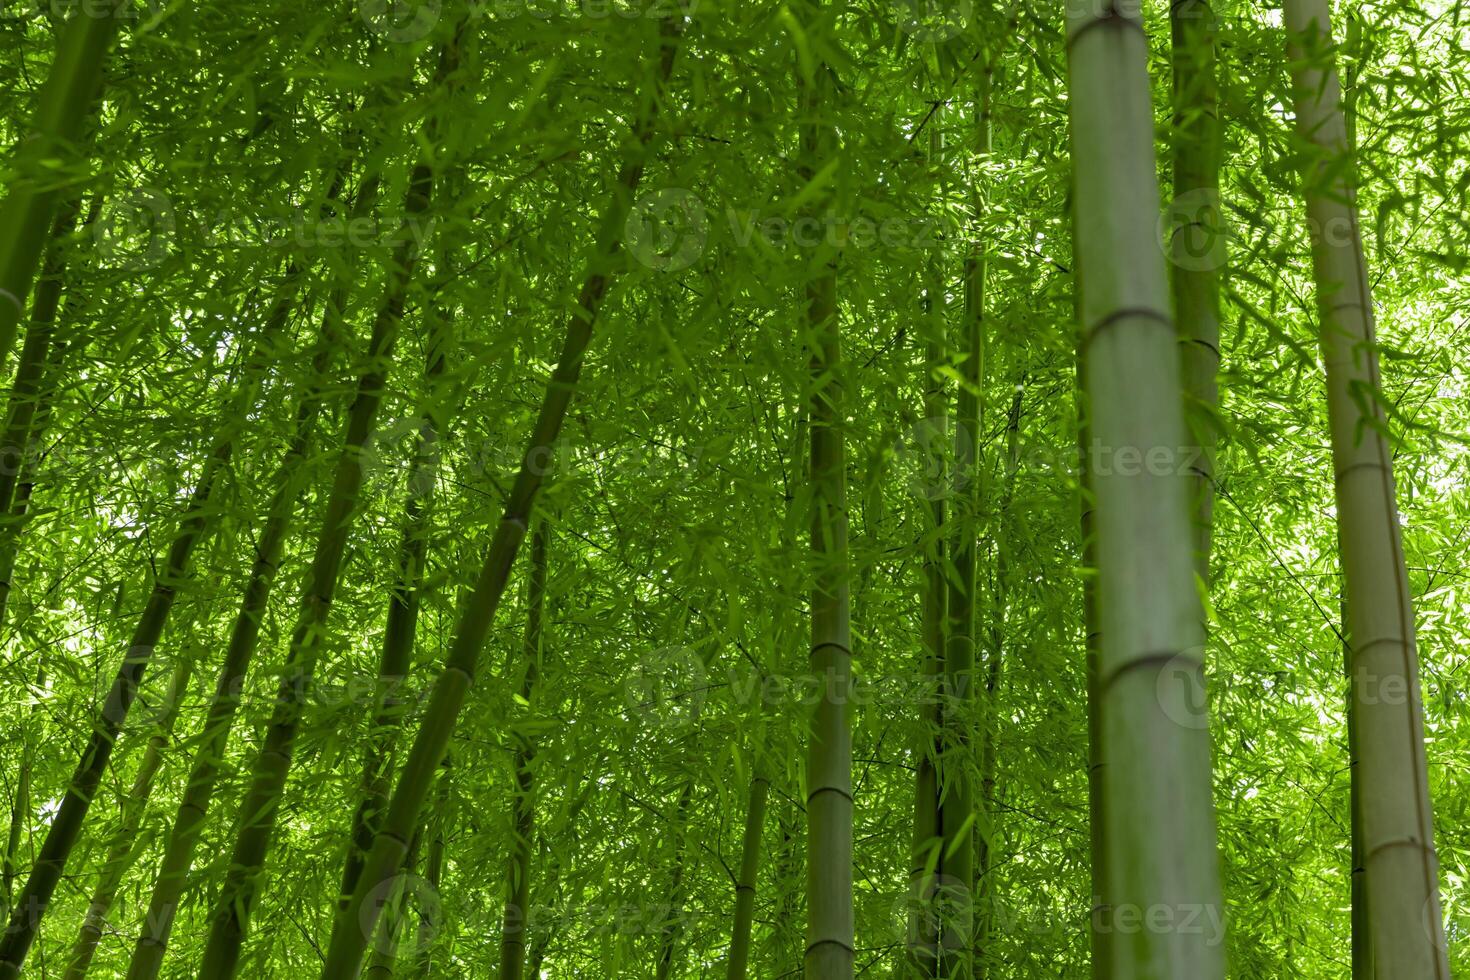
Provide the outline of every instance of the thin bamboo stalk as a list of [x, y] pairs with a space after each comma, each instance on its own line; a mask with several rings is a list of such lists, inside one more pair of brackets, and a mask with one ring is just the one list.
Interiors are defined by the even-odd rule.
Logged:
[[1284, 10], [1298, 134], [1309, 150], [1301, 155], [1303, 187], [1310, 230], [1335, 477], [1338, 538], [1346, 607], [1346, 639], [1351, 651], [1352, 731], [1358, 754], [1360, 841], [1373, 963], [1378, 974], [1396, 980], [1449, 980], [1450, 974], [1440, 900], [1415, 632], [1379, 371], [1372, 300], [1358, 223], [1353, 162], [1341, 101], [1328, 5], [1320, 0], [1287, 0]]
[[520, 468], [475, 585], [464, 603], [444, 668], [431, 693], [423, 723], [415, 739], [351, 901], [337, 915], [322, 974], [324, 980], [351, 980], [358, 970], [366, 938], [380, 911], [366, 902], [368, 893], [392, 879], [401, 865], [438, 763], [443, 757], [474, 677], [481, 648], [505, 589], [516, 556], [527, 531], [544, 473], [543, 462], [552, 452], [574, 393], [599, 310], [612, 277], [614, 260], [653, 138], [657, 109], [677, 51], [675, 19], [662, 20], [654, 85], [646, 92], [628, 154], [616, 180], [578, 300], [568, 322], [562, 353], [552, 374]]

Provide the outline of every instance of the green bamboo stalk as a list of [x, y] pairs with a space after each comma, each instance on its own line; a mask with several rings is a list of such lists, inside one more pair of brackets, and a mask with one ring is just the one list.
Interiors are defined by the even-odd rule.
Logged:
[[1174, 113], [1173, 192], [1183, 223], [1172, 229], [1171, 249], [1173, 310], [1180, 332], [1185, 397], [1199, 409], [1191, 429], [1198, 447], [1197, 459], [1188, 465], [1193, 483], [1196, 566], [1201, 582], [1208, 586], [1213, 517], [1216, 440], [1213, 417], [1217, 408], [1220, 347], [1219, 271], [1226, 258], [1219, 186], [1220, 129], [1218, 119], [1214, 15], [1210, 0], [1179, 0], [1170, 6]]
[[[851, 646], [844, 429], [841, 344], [837, 312], [836, 269], [830, 261], [810, 274], [805, 287], [803, 329], [810, 351], [810, 448], [812, 589], [810, 603], [811, 644], [810, 669], [820, 688], [809, 731], [806, 777], [807, 799], [807, 942], [804, 963], [805, 980], [852, 980], [854, 965], [851, 746], [848, 697], [851, 686]], [[801, 150], [798, 175], [808, 183], [836, 152], [836, 131], [828, 121], [830, 78], [826, 65], [816, 65], [813, 76], [801, 78]], [[821, 191], [812, 211], [818, 214], [831, 207], [830, 191]]]
[[756, 752], [753, 763], [756, 768], [751, 782], [742, 841], [741, 863], [735, 886], [736, 900], [725, 980], [746, 980], [751, 951], [751, 937], [761, 859], [761, 841], [770, 786], [770, 781], [764, 770], [764, 752]]
[[[52, 358], [51, 338], [62, 294], [65, 266], [62, 244], [75, 226], [80, 203], [73, 199], [58, 217], [32, 306], [32, 315], [12, 389], [6, 425], [0, 446], [0, 513], [7, 515], [0, 525], [0, 629], [4, 624], [24, 519], [28, 510], [35, 463], [29, 450], [49, 418], [51, 397], [55, 390], [56, 372], [48, 368]], [[20, 842], [29, 815], [33, 757], [29, 730], [40, 702], [35, 703], [21, 735], [22, 757], [11, 805], [7, 843], [3, 861], [4, 913], [8, 919], [13, 897], [13, 883], [17, 873]]]
[[[452, 758], [447, 754], [438, 774], [436, 792], [437, 804], [433, 809], [432, 825], [434, 829], [429, 848], [424, 874], [429, 894], [435, 896], [440, 895], [447, 843], [447, 829], [452, 818], [450, 811], [450, 777], [452, 769]], [[436, 912], [420, 907], [414, 961], [411, 975], [420, 978], [430, 977], [433, 965], [433, 942], [438, 925], [434, 918]], [[540, 978], [539, 968], [533, 961], [531, 977]]]
[[[923, 350], [923, 456], [926, 501], [921, 622], [926, 697], [922, 712], [928, 732], [916, 764], [916, 801], [911, 878], [914, 891], [909, 938], [914, 969], [920, 977], [941, 976], [940, 942], [943, 935], [940, 885], [945, 879], [945, 794], [954, 788], [947, 781], [954, 758], [948, 753], [945, 729], [949, 714], [944, 701], [951, 692], [946, 660], [947, 605], [951, 598], [946, 571], [947, 557], [944, 537], [947, 527], [945, 444], [949, 436], [947, 396], [940, 371], [946, 364], [943, 301], [935, 302], [944, 287], [941, 270], [936, 265], [929, 270], [924, 299], [924, 321], [927, 330]], [[936, 140], [930, 144], [935, 167], [940, 146]]]
[[994, 911], [994, 896], [997, 891], [992, 875], [994, 850], [991, 843], [997, 834], [994, 803], [997, 766], [997, 697], [1005, 661], [1005, 634], [1009, 600], [1009, 572], [1012, 537], [1011, 508], [1019, 465], [1019, 432], [1023, 406], [1024, 389], [1019, 383], [1015, 388], [1007, 418], [1007, 435], [1005, 480], [998, 506], [998, 523], [995, 533], [994, 597], [989, 612], [989, 653], [986, 661], [979, 754], [980, 792], [977, 801], [978, 823], [983, 823], [977, 834], [975, 880], [975, 977], [980, 980], [988, 975], [992, 958], [989, 947]]
[[[31, 448], [38, 443], [50, 411], [50, 403], [60, 379], [53, 365], [62, 362], [72, 343], [64, 344], [60, 352], [54, 350], [53, 339], [66, 277], [66, 240], [75, 228], [79, 215], [75, 198], [65, 206], [58, 217], [32, 303], [30, 321], [12, 391], [0, 463], [0, 512], [13, 512], [0, 526], [0, 629], [4, 626], [28, 501], [17, 508], [11, 506], [20, 496], [17, 482], [27, 470], [34, 472]], [[101, 207], [101, 195], [96, 195], [89, 206], [86, 222], [91, 224]]]
[[[1350, 785], [1350, 863], [1350, 894], [1352, 946], [1351, 959], [1351, 980], [1374, 980], [1375, 976], [1371, 932], [1371, 919], [1369, 915], [1361, 813], [1362, 782], [1359, 767], [1360, 752], [1357, 733], [1357, 723], [1349, 695], [1347, 715]], [[1352, 654], [1344, 632], [1343, 637], [1344, 675], [1350, 682]], [[1340, 603], [1340, 621], [1346, 629], [1347, 606], [1344, 598]]]
[[[449, 423], [440, 382], [446, 366], [447, 316], [441, 311], [432, 311], [431, 335], [425, 369], [425, 396], [408, 480], [404, 530], [399, 547], [395, 582], [392, 586], [378, 673], [373, 714], [361, 786], [362, 799], [354, 815], [340, 887], [339, 904], [345, 904], [353, 892], [366, 855], [387, 804], [392, 744], [402, 720], [405, 707], [401, 692], [411, 668], [432, 520], [432, 508], [439, 467], [438, 439]], [[437, 279], [447, 280], [445, 255], [440, 256]]]
[[[523, 980], [531, 906], [532, 849], [535, 837], [536, 812], [535, 743], [527, 731], [518, 727], [512, 731], [517, 747], [513, 763], [517, 785], [512, 814], [512, 839], [507, 874], [507, 896], [502, 925], [500, 966], [497, 980]], [[525, 661], [521, 698], [529, 709], [535, 695], [544, 655], [543, 631], [549, 525], [544, 518], [538, 524], [532, 540], [527, 606], [528, 612], [523, 654]]]
[[83, 824], [148, 663], [167, 622], [179, 588], [186, 584], [193, 548], [211, 528], [213, 513], [208, 503], [219, 474], [232, 454], [232, 435], [221, 434], [206, 463], [171, 546], [164, 571], [159, 574], [102, 709], [94, 721], [91, 737], [74, 773], [26, 885], [11, 914], [6, 933], [0, 941], [0, 978], [7, 980], [20, 976], [20, 971]]
[[66, 262], [63, 249], [76, 226], [81, 210], [79, 199], [71, 197], [58, 213], [32, 304], [31, 316], [10, 396], [4, 433], [0, 435], [0, 511], [8, 511], [13, 501], [18, 478], [26, 458], [32, 424], [39, 402], [39, 392], [46, 373], [63, 286]]
[[52, 219], [61, 187], [55, 167], [56, 160], [72, 160], [95, 94], [100, 90], [104, 60], [118, 23], [130, 6], [128, 0], [101, 0], [97, 3], [81, 5], [63, 28], [51, 70], [42, 89], [29, 132], [14, 152], [11, 165], [16, 175], [0, 205], [0, 364], [7, 358], [52, 229]]
[[408, 922], [407, 910], [409, 897], [407, 885], [413, 877], [422, 835], [416, 835], [404, 863], [403, 873], [395, 880], [387, 905], [387, 914], [379, 925], [380, 937], [374, 946], [367, 969], [363, 973], [364, 980], [389, 980], [394, 975], [397, 965], [399, 948]]
[[306, 478], [305, 466], [333, 352], [340, 339], [336, 323], [344, 296], [330, 299], [312, 361], [312, 383], [299, 399], [292, 439], [271, 483], [276, 488], [267, 506], [265, 520], [254, 550], [255, 555], [203, 727], [186, 786], [167, 840], [143, 925], [129, 967], [128, 980], [151, 980], [160, 970], [180, 898], [187, 882], [193, 853], [205, 822], [248, 670], [258, 645], [259, 631]]
[[[328, 620], [364, 476], [363, 450], [370, 436], [392, 364], [394, 345], [420, 254], [408, 224], [429, 213], [435, 173], [426, 158], [419, 160], [411, 174], [404, 204], [404, 227], [391, 257], [385, 294], [375, 316], [363, 375], [359, 377], [319, 534], [275, 706], [252, 772], [251, 783], [239, 810], [239, 826], [226, 879], [214, 905], [201, 971], [204, 976], [227, 980], [235, 975], [269, 848], [292, 759], [292, 752], [309, 688], [327, 636]], [[457, 67], [457, 38], [444, 46], [433, 85], [437, 90]], [[429, 145], [433, 145], [434, 121], [432, 115], [425, 125]]]
[[662, 918], [659, 933], [659, 951], [656, 959], [655, 980], [670, 980], [675, 966], [677, 943], [683, 932], [682, 925], [688, 855], [689, 810], [692, 799], [693, 782], [686, 780], [676, 806], [672, 836], [675, 850], [669, 893], [670, 899]]
[[438, 763], [443, 757], [475, 673], [479, 653], [496, 612], [529, 522], [543, 478], [544, 462], [552, 452], [575, 390], [600, 308], [613, 274], [615, 258], [653, 137], [657, 109], [677, 51], [675, 18], [664, 18], [661, 25], [656, 83], [646, 92], [629, 150], [615, 183], [578, 300], [568, 320], [562, 353], [552, 374], [520, 468], [475, 585], [464, 603], [444, 668], [431, 693], [426, 713], [351, 901], [337, 915], [322, 974], [324, 980], [349, 980], [357, 974], [365, 941], [380, 910], [364, 903], [368, 893], [393, 877], [402, 862]]
[[193, 657], [183, 656], [176, 663], [165, 697], [161, 713], [146, 744], [144, 755], [123, 804], [121, 819], [111, 837], [106, 851], [107, 855], [64, 975], [65, 980], [83, 980], [104, 932], [106, 920], [127, 871], [132, 865], [140, 842], [139, 832], [155, 778], [164, 760], [164, 752], [192, 678], [196, 662]]
[[1209, 929], [1157, 928], [1164, 915], [1173, 923], [1223, 920], [1216, 854], [1208, 723], [1200, 708], [1204, 687], [1201, 609], [1195, 583], [1189, 483], [1179, 464], [1187, 446], [1176, 334], [1168, 309], [1168, 283], [1155, 238], [1158, 195], [1145, 35], [1138, 0], [1068, 0], [1067, 21], [1075, 250], [1090, 440], [1085, 452], [1094, 501], [1094, 543], [1097, 566], [1098, 666], [1096, 683], [1107, 764], [1103, 769], [1108, 886], [1117, 915], [1150, 914], [1151, 927], [1110, 945], [1114, 976], [1222, 980], [1224, 952]]
[[1079, 441], [1080, 537], [1081, 553], [1085, 662], [1087, 693], [1090, 884], [1091, 894], [1089, 913], [1090, 971], [1091, 980], [1111, 980], [1113, 975], [1112, 944], [1114, 911], [1107, 873], [1108, 860], [1106, 824], [1108, 809], [1104, 802], [1106, 756], [1102, 742], [1102, 693], [1099, 683], [1100, 628], [1097, 608], [1095, 511], [1091, 469], [1087, 464], [1087, 449], [1091, 441], [1086, 409], [1082, 360], [1080, 355], [1077, 362], [1078, 432]]
[[42, 703], [39, 694], [44, 688], [46, 677], [44, 670], [38, 669], [32, 695], [33, 701], [20, 735], [22, 758], [11, 803], [11, 814], [3, 865], [4, 911], [7, 921], [12, 907], [14, 881], [18, 873], [21, 840], [30, 818], [34, 752], [34, 734], [37, 716]]
[[1310, 230], [1334, 467], [1339, 549], [1347, 614], [1346, 640], [1351, 650], [1352, 732], [1359, 754], [1361, 847], [1373, 964], [1379, 975], [1397, 980], [1450, 980], [1438, 880], [1438, 866], [1423, 733], [1424, 725], [1413, 615], [1402, 543], [1378, 362], [1372, 301], [1358, 222], [1354, 168], [1342, 107], [1328, 5], [1320, 0], [1287, 0], [1284, 10], [1298, 134], [1309, 151], [1301, 154], [1303, 187]]

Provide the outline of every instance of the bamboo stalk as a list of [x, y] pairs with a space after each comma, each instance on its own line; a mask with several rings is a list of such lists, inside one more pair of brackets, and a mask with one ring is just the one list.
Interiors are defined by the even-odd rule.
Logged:
[[658, 104], [677, 49], [674, 21], [663, 20], [654, 86], [647, 92], [627, 157], [616, 180], [611, 201], [604, 212], [596, 246], [578, 300], [568, 322], [562, 353], [550, 379], [523, 460], [474, 586], [464, 603], [444, 668], [431, 693], [426, 712], [351, 901], [337, 915], [322, 974], [324, 980], [354, 978], [361, 961], [364, 942], [380, 911], [365, 903], [368, 893], [392, 878], [402, 863], [435, 770], [444, 754], [475, 675], [479, 653], [496, 612], [529, 522], [543, 478], [542, 462], [552, 452], [577, 385], [585, 355], [613, 270], [613, 263], [652, 140]]
[[1068, 0], [1067, 17], [1074, 230], [1089, 437], [1085, 452], [1094, 504], [1093, 540], [1097, 565], [1098, 664], [1096, 686], [1106, 764], [1102, 769], [1107, 885], [1117, 917], [1149, 914], [1151, 927], [1110, 945], [1113, 976], [1220, 980], [1224, 974], [1223, 950], [1210, 929], [1158, 928], [1159, 922], [1223, 921], [1215, 843], [1208, 722], [1201, 706], [1204, 684], [1200, 602], [1195, 586], [1189, 482], [1179, 463], [1187, 448], [1176, 334], [1168, 309], [1168, 284], [1155, 236], [1158, 195], [1145, 35], [1137, 0]]
[[1415, 633], [1379, 371], [1371, 293], [1358, 224], [1354, 175], [1337, 74], [1328, 5], [1320, 0], [1287, 0], [1284, 10], [1298, 134], [1310, 151], [1301, 155], [1303, 188], [1310, 229], [1335, 478], [1338, 535], [1351, 663], [1350, 739], [1356, 743], [1361, 849], [1372, 957], [1378, 975], [1395, 980], [1450, 980], [1440, 898]]
[[94, 97], [101, 85], [103, 63], [117, 26], [130, 5], [128, 0], [102, 0], [85, 6], [65, 23], [51, 70], [42, 88], [29, 133], [13, 153], [12, 168], [17, 174], [0, 205], [0, 364], [8, 357], [37, 270], [52, 231], [52, 217], [61, 188], [56, 181], [55, 161], [72, 159]]
[[[512, 839], [507, 871], [507, 896], [502, 923], [500, 967], [497, 980], [523, 980], [531, 906], [532, 849], [535, 836], [536, 812], [535, 743], [528, 732], [518, 729], [512, 733], [517, 746], [513, 764], [517, 787], [512, 810]], [[527, 606], [527, 623], [523, 652], [525, 664], [520, 696], [528, 710], [533, 703], [544, 656], [544, 621], [549, 523], [543, 518], [538, 524], [532, 540]]]
[[[240, 828], [232, 851], [230, 868], [211, 914], [211, 926], [201, 968], [203, 975], [222, 980], [235, 976], [284, 790], [309, 687], [326, 639], [328, 621], [364, 476], [363, 450], [370, 436], [392, 366], [394, 345], [419, 257], [414, 237], [403, 231], [391, 257], [384, 297], [376, 312], [363, 372], [359, 377], [336, 466], [274, 709], [240, 811]], [[435, 173], [425, 158], [413, 168], [405, 196], [405, 226], [429, 212]], [[457, 67], [459, 34], [443, 47], [433, 87], [441, 86]], [[434, 123], [432, 115], [425, 128], [432, 138]]]

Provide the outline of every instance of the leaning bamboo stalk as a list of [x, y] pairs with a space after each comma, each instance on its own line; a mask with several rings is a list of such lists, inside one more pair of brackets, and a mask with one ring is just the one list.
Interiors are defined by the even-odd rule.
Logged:
[[949, 692], [946, 656], [947, 607], [951, 597], [946, 570], [949, 558], [946, 547], [945, 451], [949, 432], [947, 398], [940, 369], [945, 365], [943, 301], [936, 302], [944, 287], [939, 268], [930, 269], [924, 303], [925, 321], [929, 334], [923, 346], [924, 469], [925, 509], [921, 629], [925, 697], [920, 700], [925, 739], [916, 761], [916, 799], [911, 876], [913, 892], [909, 940], [914, 968], [920, 976], [937, 976], [940, 968], [939, 945], [942, 937], [940, 883], [945, 880], [944, 798], [955, 757], [948, 752], [945, 727], [949, 714], [945, 702]]
[[[239, 826], [226, 879], [213, 908], [201, 970], [204, 975], [225, 980], [235, 975], [285, 787], [308, 691], [327, 636], [328, 620], [364, 478], [363, 451], [371, 434], [393, 361], [393, 349], [420, 255], [409, 224], [429, 213], [435, 172], [425, 157], [414, 166], [405, 195], [404, 228], [391, 256], [385, 293], [374, 320], [363, 374], [359, 377], [320, 530], [272, 715], [241, 807]], [[433, 84], [437, 90], [457, 68], [458, 36], [444, 46]], [[433, 143], [434, 119], [432, 112], [425, 126], [429, 146]]]
[[[426, 358], [424, 403], [407, 481], [407, 497], [404, 507], [405, 520], [389, 602], [361, 790], [362, 799], [354, 814], [338, 902], [345, 903], [352, 893], [388, 798], [392, 742], [402, 721], [405, 703], [401, 693], [411, 668], [432, 523], [432, 509], [439, 462], [438, 442], [449, 421], [442, 402], [441, 381], [446, 366], [447, 314], [440, 310], [429, 313], [433, 325]], [[441, 254], [437, 279], [447, 279]]]
[[0, 945], [0, 979], [17, 977], [77, 839], [145, 670], [167, 622], [179, 589], [186, 582], [194, 547], [211, 528], [213, 513], [209, 503], [217, 478], [231, 454], [232, 438], [222, 435], [209, 456], [171, 546], [164, 570], [159, 574], [101, 711], [93, 723], [92, 733], [52, 823], [26, 886], [11, 913], [10, 924]]
[[32, 425], [39, 403], [39, 391], [47, 371], [63, 286], [66, 263], [64, 250], [80, 216], [80, 199], [72, 198], [62, 208], [57, 217], [33, 301], [30, 320], [10, 396], [5, 427], [0, 439], [0, 513], [10, 509], [20, 472], [24, 468]]
[[103, 935], [107, 917], [139, 845], [138, 835], [155, 779], [164, 760], [164, 752], [195, 669], [195, 659], [185, 655], [179, 659], [169, 683], [161, 713], [146, 744], [144, 755], [123, 803], [122, 816], [109, 841], [104, 864], [87, 910], [64, 975], [65, 980], [83, 980]]
[[1024, 388], [1017, 384], [1007, 417], [1007, 435], [1005, 480], [998, 503], [995, 536], [994, 596], [989, 609], [989, 650], [984, 676], [979, 755], [979, 793], [976, 806], [984, 824], [977, 836], [975, 878], [975, 909], [974, 974], [977, 980], [984, 980], [994, 959], [989, 947], [995, 920], [994, 841], [997, 831], [994, 803], [998, 760], [998, 711], [996, 704], [1006, 660], [1006, 629], [1010, 600], [1010, 564], [1014, 533], [1011, 510], [1019, 464], [1019, 434], [1023, 405]]
[[22, 895], [11, 912], [10, 923], [0, 944], [0, 980], [18, 976], [81, 829], [147, 667], [171, 613], [179, 588], [186, 584], [195, 547], [213, 528], [217, 510], [210, 501], [221, 471], [226, 468], [242, 428], [241, 423], [256, 400], [273, 345], [286, 321], [295, 283], [282, 283], [270, 316], [260, 330], [245, 342], [250, 349], [235, 388], [216, 428], [213, 444], [168, 550], [163, 570], [158, 573], [108, 694], [92, 724], [92, 733], [57, 811]]
[[683, 922], [688, 856], [689, 811], [692, 800], [693, 780], [685, 782], [676, 806], [672, 836], [675, 853], [669, 891], [669, 901], [661, 917], [658, 951], [655, 969], [655, 980], [670, 980], [675, 968], [678, 941], [683, 933]]
[[426, 712], [351, 901], [337, 914], [322, 976], [349, 980], [357, 974], [366, 937], [380, 911], [365, 903], [368, 893], [392, 879], [401, 865], [437, 766], [442, 759], [475, 674], [479, 653], [499, 605], [543, 480], [544, 461], [552, 452], [574, 393], [601, 305], [611, 281], [615, 257], [653, 138], [657, 108], [676, 53], [676, 25], [668, 18], [662, 24], [655, 84], [646, 94], [627, 157], [616, 180], [611, 200], [605, 209], [594, 252], [575, 307], [568, 321], [562, 353], [550, 378], [523, 460], [475, 585], [464, 603], [444, 668], [431, 693]]
[[16, 150], [11, 165], [17, 176], [0, 204], [0, 364], [8, 357], [52, 228], [52, 218], [61, 189], [55, 180], [55, 160], [73, 157], [73, 146], [81, 135], [93, 98], [100, 88], [105, 57], [118, 24], [130, 7], [128, 0], [103, 0], [83, 7], [63, 28], [51, 70], [42, 88], [30, 131]]
[[[1223, 917], [1216, 856], [1208, 723], [1199, 710], [1204, 685], [1200, 602], [1195, 586], [1189, 482], [1178, 464], [1187, 447], [1176, 335], [1168, 309], [1168, 285], [1155, 238], [1158, 195], [1145, 33], [1137, 0], [1068, 0], [1067, 22], [1075, 248], [1089, 432], [1086, 460], [1095, 507], [1093, 540], [1097, 565], [1098, 669], [1096, 683], [1107, 764], [1103, 770], [1108, 885], [1118, 914], [1149, 913], [1151, 923], [1220, 922]], [[1114, 976], [1220, 980], [1224, 972], [1223, 950], [1209, 929], [1152, 928], [1111, 945]]]
[[1338, 537], [1351, 665], [1351, 705], [1360, 789], [1358, 802], [1372, 954], [1377, 975], [1394, 980], [1450, 980], [1440, 900], [1415, 633], [1379, 371], [1371, 293], [1359, 229], [1352, 161], [1336, 70], [1328, 5], [1320, 0], [1287, 0], [1284, 8], [1298, 133], [1310, 152], [1301, 154], [1303, 187], [1310, 230], [1335, 477]]
[[321, 407], [331, 356], [340, 336], [337, 323], [345, 296], [330, 298], [312, 361], [312, 383], [299, 399], [292, 439], [271, 483], [275, 489], [266, 508], [266, 518], [255, 546], [255, 554], [201, 733], [201, 737], [169, 835], [128, 971], [128, 980], [151, 980], [160, 970], [182, 891], [186, 886], [194, 849], [202, 833], [248, 670], [258, 645], [259, 632], [303, 487], [313, 431]]
[[[516, 787], [512, 810], [512, 840], [507, 872], [507, 895], [502, 924], [500, 966], [497, 980], [523, 980], [531, 906], [531, 883], [536, 820], [535, 742], [529, 732], [517, 728], [512, 734], [517, 746], [513, 762]], [[547, 570], [548, 523], [543, 517], [532, 537], [527, 607], [527, 624], [523, 649], [525, 663], [520, 698], [529, 710], [535, 696], [544, 658], [544, 612]]]
[[735, 886], [736, 902], [732, 926], [730, 950], [727, 962], [726, 980], [746, 980], [751, 951], [751, 938], [757, 892], [757, 884], [761, 863], [761, 844], [770, 785], [770, 780], [764, 769], [766, 763], [763, 751], [758, 751], [753, 761], [755, 771], [751, 781], [742, 841], [741, 861]]

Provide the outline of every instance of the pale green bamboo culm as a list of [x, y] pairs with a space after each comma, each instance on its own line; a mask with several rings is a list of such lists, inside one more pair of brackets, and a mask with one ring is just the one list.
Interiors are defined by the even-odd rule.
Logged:
[[562, 351], [548, 384], [525, 454], [472, 591], [464, 601], [444, 669], [434, 685], [424, 717], [350, 903], [338, 911], [323, 969], [323, 980], [351, 980], [357, 975], [365, 946], [381, 910], [368, 897], [391, 887], [420, 823], [419, 816], [438, 765], [443, 758], [476, 671], [480, 653], [530, 521], [543, 478], [544, 461], [553, 450], [576, 388], [595, 323], [613, 274], [622, 237], [653, 138], [658, 106], [678, 48], [678, 25], [673, 17], [662, 19], [652, 84], [645, 91], [627, 156], [615, 182], [611, 200], [603, 214], [596, 245], [579, 295], [568, 322]]
[[101, 0], [77, 5], [75, 14], [68, 19], [60, 35], [56, 56], [42, 90], [34, 117], [10, 163], [16, 175], [0, 205], [0, 365], [7, 359], [52, 227], [52, 218], [60, 188], [54, 161], [72, 161], [93, 99], [100, 86], [105, 55], [122, 17], [131, 9], [131, 0]]
[[1116, 921], [1097, 924], [1107, 930], [1124, 924], [1123, 916], [1149, 915], [1150, 928], [1117, 935], [1111, 945], [1112, 976], [1121, 980], [1222, 980], [1225, 954], [1216, 929], [1183, 929], [1186, 922], [1223, 922], [1215, 839], [1208, 718], [1202, 710], [1204, 681], [1200, 598], [1195, 588], [1190, 486], [1180, 457], [1187, 453], [1179, 358], [1163, 258], [1156, 239], [1159, 200], [1146, 37], [1137, 0], [1068, 0], [1067, 11], [1070, 128], [1073, 166], [1074, 245], [1089, 444], [1084, 446], [1093, 505], [1098, 651], [1096, 690], [1106, 764], [1102, 769], [1107, 889]]
[[1357, 810], [1374, 973], [1383, 980], [1451, 980], [1440, 900], [1415, 631], [1378, 364], [1372, 298], [1359, 229], [1352, 162], [1336, 69], [1328, 5], [1324, 0], [1287, 0], [1284, 9], [1297, 129], [1304, 144], [1302, 178], [1310, 231], [1334, 468], [1338, 534], [1350, 664], [1350, 737], [1356, 748]]

